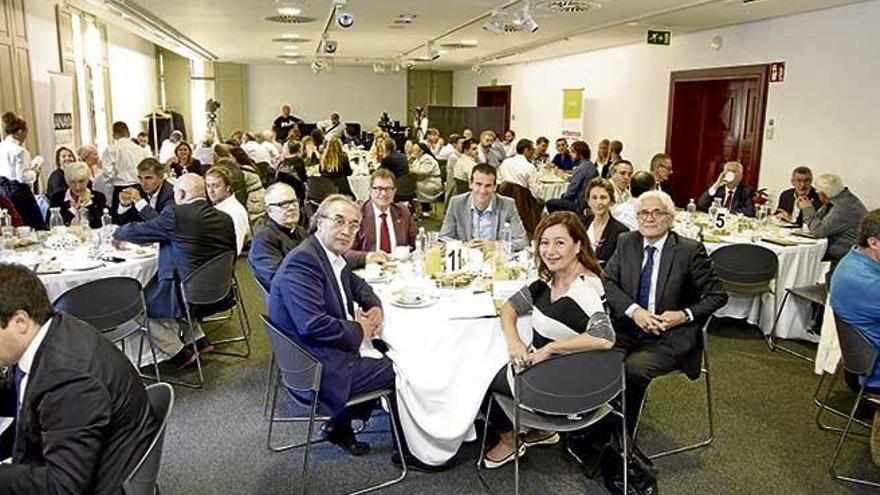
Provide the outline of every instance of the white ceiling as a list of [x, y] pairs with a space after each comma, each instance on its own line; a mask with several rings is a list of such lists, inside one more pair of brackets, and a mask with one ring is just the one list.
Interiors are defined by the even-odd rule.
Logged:
[[[482, 30], [482, 20], [438, 40], [437, 44], [475, 40], [478, 47], [444, 52], [436, 62], [419, 64], [433, 68], [468, 67], [475, 63], [511, 63], [576, 53], [644, 40], [646, 28], [667, 29], [677, 33], [696, 31], [854, 3], [861, 0], [759, 0], [749, 3], [738, 0], [595, 0], [602, 6], [581, 14], [561, 14], [541, 12], [537, 6], [542, 0], [531, 0], [533, 15], [541, 28], [535, 33], [509, 33], [494, 35]], [[332, 8], [333, 0], [134, 0], [141, 6], [217, 55], [221, 61], [248, 63], [282, 62], [278, 59], [287, 44], [271, 40], [286, 34], [294, 34], [310, 39], [309, 43], [296, 43], [305, 63], [313, 57], [325, 22]], [[338, 42], [335, 64], [389, 63], [402, 56], [417, 57], [425, 55], [424, 43], [511, 2], [507, 0], [349, 0], [342, 10], [354, 13], [356, 22], [349, 30], [331, 26], [330, 38]], [[265, 18], [276, 14], [279, 7], [301, 8], [301, 16], [316, 18], [314, 22], [292, 25], [267, 22]], [[394, 19], [401, 14], [414, 14], [418, 16], [412, 24], [396, 29], [390, 28]], [[521, 6], [521, 1], [506, 9], [511, 13]]]

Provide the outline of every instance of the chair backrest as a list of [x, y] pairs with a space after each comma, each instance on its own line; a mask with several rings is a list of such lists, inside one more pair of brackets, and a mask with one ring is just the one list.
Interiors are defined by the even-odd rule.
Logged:
[[233, 272], [236, 253], [231, 250], [208, 261], [189, 274], [181, 283], [183, 296], [186, 303], [196, 305], [207, 305], [216, 303], [225, 299], [228, 295], [234, 282]]
[[289, 389], [297, 391], [305, 391], [318, 392], [322, 373], [322, 366], [320, 362], [281, 331], [272, 323], [266, 315], [261, 315], [281, 376], [282, 383]]
[[733, 244], [723, 246], [712, 253], [711, 257], [716, 274], [723, 281], [738, 284], [756, 285], [769, 283], [776, 277], [778, 269], [778, 256], [772, 251], [764, 247], [750, 244]]
[[844, 368], [851, 373], [858, 375], [867, 375], [873, 372], [880, 352], [856, 327], [844, 321], [835, 314], [834, 316], [837, 333], [841, 351]]
[[339, 188], [336, 182], [330, 178], [317, 176], [319, 177], [309, 177], [307, 180], [307, 198], [319, 203], [332, 194], [335, 194], [339, 192]]
[[258, 278], [254, 275], [254, 283], [258, 286], [260, 293], [263, 297], [268, 306], [269, 297], [270, 293], [270, 288], [263, 285]]
[[160, 426], [146, 452], [123, 483], [123, 490], [126, 495], [153, 495], [157, 493], [156, 484], [161, 463], [161, 457], [167, 425], [173, 408], [174, 400], [173, 388], [168, 383], [158, 383], [147, 387], [146, 391], [155, 416], [161, 420]]
[[397, 190], [396, 193], [397, 196], [410, 196], [416, 194], [417, 184], [417, 179], [415, 175], [411, 173], [406, 173], [395, 180]]
[[556, 356], [529, 368], [517, 375], [520, 406], [538, 412], [555, 415], [570, 415], [588, 412], [616, 397], [623, 389], [623, 353], [615, 350], [594, 350]]
[[88, 323], [100, 332], [108, 332], [143, 314], [145, 310], [145, 305], [141, 284], [137, 279], [128, 277], [110, 277], [91, 281], [73, 288], [60, 295], [53, 303], [55, 309], [72, 315]]

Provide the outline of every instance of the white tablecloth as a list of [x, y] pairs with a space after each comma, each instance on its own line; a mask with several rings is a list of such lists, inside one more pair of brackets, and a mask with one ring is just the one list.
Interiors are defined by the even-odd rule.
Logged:
[[362, 203], [369, 199], [370, 191], [370, 175], [352, 175], [348, 177], [349, 185], [356, 199], [360, 203]]
[[[378, 285], [374, 288], [383, 301], [385, 320], [382, 336], [390, 348], [388, 356], [393, 360], [396, 374], [397, 399], [400, 412], [401, 426], [412, 454], [427, 464], [438, 465], [448, 461], [458, 450], [463, 441], [474, 439], [473, 422], [479, 411], [479, 407], [493, 377], [507, 361], [506, 343], [497, 318], [449, 320], [450, 307], [463, 297], [472, 297], [471, 290], [465, 289], [442, 296], [434, 306], [418, 309], [403, 309], [391, 305], [388, 286]], [[530, 319], [522, 319], [520, 325], [529, 343]]]
[[149, 257], [129, 260], [120, 263], [106, 262], [103, 267], [85, 271], [65, 271], [59, 274], [39, 275], [47, 290], [51, 302], [59, 296], [68, 290], [93, 280], [114, 277], [129, 277], [138, 279], [144, 287], [157, 271], [158, 265], [158, 256], [154, 255]]
[[569, 181], [557, 182], [542, 182], [538, 181], [538, 198], [546, 202], [548, 200], [561, 198], [569, 186]]
[[[758, 245], [768, 248], [777, 254], [779, 265], [774, 294], [764, 294], [763, 299], [763, 307], [761, 311], [758, 296], [730, 294], [727, 304], [715, 312], [715, 316], [745, 319], [750, 323], [758, 325], [766, 336], [772, 331], [775, 314], [784, 297], [786, 288], [808, 286], [822, 281], [827, 268], [821, 261], [826, 249], [827, 241], [821, 238], [816, 244], [785, 247], [759, 241]], [[810, 317], [810, 303], [794, 297], [789, 297], [784, 310], [780, 317], [776, 333], [778, 337], [786, 339], [798, 339], [817, 342], [818, 336], [806, 332]], [[711, 253], [725, 244], [706, 243], [707, 252]]]

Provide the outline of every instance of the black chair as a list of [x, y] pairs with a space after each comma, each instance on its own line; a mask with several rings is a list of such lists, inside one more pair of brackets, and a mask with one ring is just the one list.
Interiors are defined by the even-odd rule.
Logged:
[[790, 296], [798, 298], [820, 306], [824, 308], [827, 297], [827, 286], [823, 283], [808, 286], [787, 288], [781, 304], [776, 314], [771, 332], [767, 339], [768, 345], [772, 351], [780, 350], [790, 355], [811, 362], [815, 359], [783, 346], [778, 343], [779, 339], [776, 334], [777, 325], [781, 315]]
[[[137, 332], [141, 332], [138, 354], [137, 368], [141, 369], [143, 344], [146, 337], [152, 357], [155, 377], [141, 376], [161, 381], [155, 350], [150, 334], [149, 322], [141, 283], [136, 279], [128, 277], [112, 277], [90, 281], [73, 288], [60, 295], [53, 303], [55, 309], [72, 315], [88, 323], [113, 344], [120, 344], [125, 353], [125, 339]], [[132, 321], [136, 325], [125, 325]]]
[[453, 196], [465, 193], [470, 191], [470, 186], [468, 181], [459, 179], [454, 179], [455, 185], [453, 192]]
[[152, 384], [146, 389], [149, 400], [155, 416], [161, 420], [160, 426], [156, 434], [146, 452], [123, 483], [123, 491], [125, 495], [154, 495], [158, 494], [157, 480], [160, 467], [165, 434], [174, 404], [174, 395], [173, 388], [168, 383]]
[[415, 200], [417, 187], [417, 179], [415, 175], [410, 173], [406, 173], [396, 179], [396, 187], [397, 189], [394, 200], [396, 202], [410, 202]]
[[[621, 418], [623, 458], [628, 459], [626, 423], [625, 377], [622, 352], [614, 350], [594, 350], [556, 356], [515, 374], [513, 398], [504, 394], [494, 393], [486, 408], [485, 417], [489, 417], [494, 401], [514, 423], [514, 432], [519, 432], [524, 427], [560, 432], [568, 432], [583, 429], [597, 422], [609, 414], [615, 414]], [[484, 483], [481, 467], [486, 448], [488, 421], [485, 426], [477, 467], [478, 474]], [[519, 455], [514, 455], [515, 494], [519, 494]], [[621, 410], [617, 411], [608, 403], [616, 397], [620, 398]], [[520, 452], [519, 434], [514, 434], [514, 452]], [[624, 461], [624, 494], [628, 491], [626, 463]]]
[[732, 244], [723, 246], [715, 251], [710, 255], [716, 275], [721, 280], [726, 292], [759, 296], [759, 311], [758, 315], [759, 323], [763, 307], [763, 294], [768, 293], [773, 293], [773, 283], [778, 273], [778, 256], [771, 250], [760, 246], [749, 244]]
[[316, 176], [307, 178], [306, 195], [308, 203], [313, 204], [315, 208], [327, 197], [340, 191], [336, 181], [332, 179], [325, 177]]
[[[695, 443], [680, 447], [647, 455], [651, 459], [655, 459], [667, 456], [707, 447], [713, 442], [715, 437], [713, 405], [708, 350], [708, 342], [707, 329], [711, 320], [711, 316], [702, 329], [702, 357], [703, 361], [701, 372], [705, 382], [706, 390], [707, 418], [707, 433], [705, 438]], [[638, 433], [644, 405], [647, 401], [647, 394], [640, 405], [639, 414], [632, 436], [634, 443]], [[672, 374], [682, 374], [681, 370]]]
[[[278, 368], [271, 400], [267, 447], [274, 452], [278, 452], [305, 447], [300, 484], [302, 494], [306, 494], [309, 456], [312, 444], [319, 443], [313, 437], [316, 420], [327, 419], [317, 415], [318, 401], [322, 371], [322, 365], [318, 360], [275, 327], [266, 316], [262, 317]], [[286, 421], [308, 422], [306, 441], [282, 446], [272, 446], [272, 435], [279, 389], [282, 385], [288, 390], [292, 399], [299, 402], [295, 393], [301, 393], [309, 396], [309, 402], [303, 405], [309, 408], [308, 416], [285, 418]], [[384, 488], [398, 483], [404, 479], [407, 473], [407, 469], [400, 440], [400, 433], [393, 413], [389, 415], [395, 446], [401, 458], [402, 472], [398, 477], [354, 492], [349, 495], [357, 495]], [[346, 407], [380, 399], [390, 412], [393, 389], [373, 391], [353, 397], [347, 402]]]
[[[835, 322], [842, 355], [843, 368], [847, 371], [865, 378], [872, 374], [878, 362], [879, 351], [858, 329], [844, 321], [835, 314]], [[841, 475], [837, 473], [836, 468], [838, 458], [853, 422], [857, 409], [865, 395], [867, 379], [860, 388], [841, 434], [832, 458], [829, 470], [832, 479], [868, 486], [880, 487], [880, 483]], [[830, 387], [824, 399], [826, 403], [831, 392]]]
[[[241, 342], [245, 343], [245, 351], [241, 353], [218, 352], [216, 353], [247, 358], [250, 353], [249, 335], [250, 331], [249, 319], [242, 301], [234, 271], [235, 251], [229, 251], [210, 260], [196, 269], [180, 283], [181, 292], [185, 308], [187, 323], [192, 336], [195, 332], [196, 318], [205, 316], [229, 309], [237, 310], [241, 336], [214, 341], [215, 346]], [[196, 362], [198, 374], [198, 382], [173, 382], [181, 385], [194, 388], [201, 388], [204, 383], [203, 371], [195, 340], [191, 344], [196, 355]]]

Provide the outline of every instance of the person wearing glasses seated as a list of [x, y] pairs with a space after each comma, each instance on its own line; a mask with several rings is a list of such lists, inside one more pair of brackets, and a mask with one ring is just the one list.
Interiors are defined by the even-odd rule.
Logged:
[[90, 325], [70, 315], [55, 312], [42, 283], [35, 273], [21, 265], [0, 263], [0, 367], [12, 367], [8, 381], [0, 379], [0, 416], [17, 418], [12, 427], [16, 438], [14, 452], [1, 451], [0, 459], [12, 455], [11, 464], [0, 464], [0, 494], [13, 495], [59, 493], [82, 494], [122, 494], [122, 485], [136, 463], [142, 458], [161, 426], [161, 419], [155, 416], [142, 381], [126, 356]]
[[611, 210], [611, 215], [618, 221], [623, 224], [630, 230], [638, 230], [637, 213], [638, 198], [644, 193], [655, 189], [656, 181], [651, 173], [644, 171], [639, 171], [632, 175], [630, 182], [630, 197], [626, 202], [615, 204]]
[[277, 269], [287, 254], [301, 243], [308, 235], [304, 228], [298, 225], [301, 216], [300, 205], [295, 190], [288, 184], [277, 182], [266, 189], [264, 200], [268, 220], [254, 235], [251, 247], [248, 256], [248, 262], [257, 280], [264, 288], [268, 289]]
[[668, 181], [673, 172], [671, 157], [664, 153], [657, 153], [652, 158], [650, 164], [650, 173], [654, 176], [656, 183], [655, 189], [660, 190], [671, 196], [672, 194], [672, 188]]
[[754, 191], [751, 187], [742, 183], [744, 168], [741, 163], [734, 161], [726, 162], [718, 177], [700, 197], [697, 202], [697, 206], [703, 210], [708, 210], [715, 199], [721, 200], [722, 207], [727, 209], [732, 214], [741, 214], [748, 217], [755, 217], [755, 206], [753, 201]]
[[496, 194], [497, 171], [494, 166], [481, 162], [472, 168], [470, 178], [470, 192], [457, 195], [451, 199], [440, 232], [440, 238], [444, 240], [458, 240], [466, 242], [470, 247], [483, 249], [494, 248], [495, 241], [500, 240], [500, 233], [505, 224], [510, 225], [512, 249], [516, 251], [524, 249], [528, 243], [525, 229], [518, 213], [513, 199]]
[[819, 209], [822, 205], [817, 192], [812, 185], [813, 177], [811, 169], [805, 166], [799, 166], [793, 169], [790, 180], [792, 187], [780, 193], [776, 212], [775, 216], [780, 219], [801, 226], [803, 223], [803, 215], [801, 209], [798, 205], [797, 199], [801, 197], [805, 197], [809, 199], [814, 209]]
[[[610, 213], [611, 207], [614, 203], [615, 188], [610, 181], [597, 177], [590, 182], [585, 191], [589, 215], [583, 219], [592, 249], [598, 259], [604, 264], [609, 259], [616, 249], [619, 235], [629, 231], [628, 227], [615, 219]], [[620, 161], [616, 166], [620, 167]]]
[[343, 255], [351, 249], [362, 220], [360, 207], [344, 195], [332, 194], [321, 203], [312, 219], [314, 232], [284, 259], [272, 280], [268, 306], [269, 317], [278, 328], [322, 363], [323, 369], [318, 397], [320, 414], [331, 416], [322, 429], [326, 439], [342, 448], [352, 455], [363, 455], [369, 452], [369, 444], [357, 440], [351, 424], [354, 419], [368, 420], [375, 405], [374, 400], [346, 409], [345, 404], [352, 396], [376, 390], [394, 388], [395, 376], [391, 361], [371, 347], [371, 341], [379, 336], [384, 317], [380, 299], [366, 282], [352, 272]]
[[345, 254], [345, 258], [357, 268], [362, 268], [367, 263], [376, 263], [383, 264], [388, 261], [390, 253], [398, 246], [407, 246], [414, 249], [417, 229], [407, 206], [393, 202], [396, 191], [395, 175], [387, 169], [379, 169], [371, 176], [371, 189], [370, 198], [361, 207], [361, 214], [364, 219], [356, 235], [352, 248]]
[[233, 193], [230, 176], [223, 167], [213, 166], [205, 174], [205, 184], [208, 197], [215, 208], [227, 214], [233, 221], [235, 228], [235, 239], [237, 250], [237, 254], [241, 254], [246, 239], [250, 237], [250, 227], [248, 213], [244, 206], [240, 203]]
[[82, 220], [92, 228], [100, 228], [102, 225], [101, 221], [104, 209], [107, 207], [106, 198], [102, 193], [91, 190], [88, 186], [91, 175], [88, 165], [82, 162], [73, 162], [65, 165], [64, 170], [64, 177], [68, 188], [58, 191], [50, 197], [50, 207], [58, 207], [65, 225], [70, 225], [80, 210], [85, 210], [86, 216]]
[[[600, 277], [601, 269], [592, 249], [589, 237], [580, 219], [573, 212], [557, 211], [544, 218], [536, 228], [537, 252], [536, 261], [539, 279], [524, 287], [505, 302], [501, 310], [501, 321], [511, 364], [520, 367], [532, 366], [554, 355], [597, 349], [611, 349], [615, 341], [615, 334], [603, 305], [604, 291]], [[481, 459], [487, 469], [497, 468], [515, 459], [513, 425], [499, 406], [493, 405], [488, 420], [492, 429], [498, 433], [500, 441]], [[531, 446], [557, 444], [560, 438], [557, 432], [534, 430], [523, 435], [520, 456]], [[507, 364], [496, 375], [488, 392], [512, 395]], [[534, 332], [531, 343], [523, 342], [517, 329], [517, 318], [531, 314]]]

